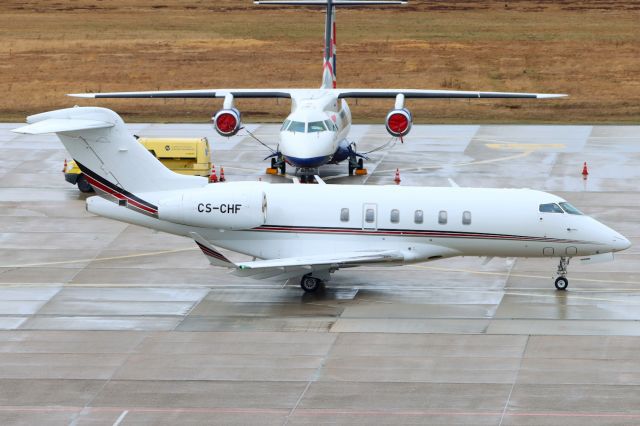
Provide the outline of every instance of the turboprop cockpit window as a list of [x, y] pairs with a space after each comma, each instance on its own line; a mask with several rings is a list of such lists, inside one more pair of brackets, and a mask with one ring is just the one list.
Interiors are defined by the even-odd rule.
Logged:
[[323, 121], [318, 121], [314, 122], [309, 122], [308, 125], [308, 131], [309, 133], [326, 131], [327, 130]]
[[552, 213], [564, 213], [564, 211], [557, 204], [553, 203], [549, 203], [545, 204], [541, 204], [539, 207], [539, 212]]
[[287, 130], [293, 132], [297, 132], [304, 133], [305, 131], [305, 123], [303, 122], [295, 121], [291, 121], [291, 122]]
[[575, 207], [569, 203], [567, 202], [561, 202], [560, 205], [564, 211], [570, 214], [579, 215], [583, 215], [583, 213]]
[[291, 122], [291, 120], [285, 120], [281, 128], [281, 131], [283, 131], [287, 130], [287, 128]]
[[328, 130], [329, 129], [331, 131], [337, 131], [337, 126], [330, 120], [325, 120], [324, 122]]

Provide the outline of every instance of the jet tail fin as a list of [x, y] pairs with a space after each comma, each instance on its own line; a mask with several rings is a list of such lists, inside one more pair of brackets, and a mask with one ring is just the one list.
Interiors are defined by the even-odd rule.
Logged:
[[344, 0], [309, 0], [305, 1], [295, 0], [255, 0], [254, 3], [258, 5], [276, 5], [299, 6], [317, 6], [326, 7], [325, 35], [325, 39], [322, 82], [321, 89], [336, 88], [336, 37], [335, 14], [335, 8], [345, 6], [355, 7], [366, 6], [375, 6], [398, 5], [406, 4], [407, 0], [364, 0], [360, 1]]
[[14, 132], [28, 134], [56, 133], [65, 147], [92, 185], [106, 198], [116, 201], [124, 198], [135, 200], [133, 193], [153, 192], [201, 187], [208, 183], [204, 177], [180, 175], [168, 169], [141, 145], [128, 130], [125, 124], [118, 114], [108, 109], [95, 107], [74, 107], [32, 115], [27, 118], [28, 125], [14, 130]]

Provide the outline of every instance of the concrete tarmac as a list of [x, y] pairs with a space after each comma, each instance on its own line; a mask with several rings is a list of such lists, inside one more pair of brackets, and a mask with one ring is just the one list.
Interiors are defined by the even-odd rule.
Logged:
[[[396, 168], [400, 169], [402, 185], [529, 187], [556, 193], [629, 238], [635, 245], [610, 263], [582, 265], [576, 260], [569, 265], [569, 291], [557, 292], [552, 284], [557, 260], [459, 258], [398, 268], [366, 268], [338, 271], [324, 292], [306, 296], [295, 282], [262, 282], [230, 276], [225, 270], [211, 267], [192, 241], [93, 216], [85, 211], [85, 196], [63, 180], [62, 165], [67, 154], [55, 136], [24, 136], [9, 132], [20, 124], [0, 124], [0, 321], [0, 425], [262, 424], [267, 425], [337, 424], [610, 425], [640, 424], [640, 194], [640, 126], [416, 126], [404, 142], [370, 154], [367, 177], [347, 177], [345, 165], [325, 167], [320, 173], [329, 184], [392, 184]], [[132, 132], [144, 136], [207, 136], [212, 143], [214, 164], [224, 167], [227, 180], [289, 181], [289, 177], [265, 176], [267, 150], [245, 135], [223, 140], [206, 125], [131, 124]], [[351, 131], [360, 151], [371, 151], [389, 141], [383, 126], [360, 125]], [[250, 125], [258, 138], [275, 147], [278, 126]], [[591, 170], [587, 181], [581, 175], [584, 160]]]

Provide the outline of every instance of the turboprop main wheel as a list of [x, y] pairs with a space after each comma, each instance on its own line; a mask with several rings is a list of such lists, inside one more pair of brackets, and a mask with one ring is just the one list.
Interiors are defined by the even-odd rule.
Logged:
[[300, 284], [301, 288], [307, 293], [312, 293], [317, 291], [321, 287], [322, 283], [320, 279], [313, 277], [309, 275], [306, 275], [302, 277]]
[[558, 277], [555, 281], [555, 286], [557, 290], [561, 290], [562, 291], [566, 290], [568, 286], [568, 279], [564, 277]]

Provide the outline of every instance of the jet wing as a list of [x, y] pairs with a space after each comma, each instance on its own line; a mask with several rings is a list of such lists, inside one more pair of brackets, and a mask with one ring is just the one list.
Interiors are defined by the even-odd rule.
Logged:
[[303, 275], [308, 273], [342, 268], [384, 263], [399, 263], [404, 261], [404, 255], [399, 251], [358, 251], [324, 255], [302, 256], [237, 263], [236, 268], [232, 273], [234, 275], [258, 279], [275, 278], [284, 278]]
[[67, 96], [83, 98], [224, 98], [227, 94], [231, 94], [236, 98], [291, 98], [291, 93], [297, 90], [287, 89], [203, 89], [201, 90], [183, 90], [161, 91], [123, 92], [87, 93], [68, 94]]
[[490, 92], [468, 91], [434, 90], [393, 89], [392, 89], [334, 89], [334, 93], [337, 93], [338, 98], [393, 98], [402, 93], [405, 98], [442, 99], [460, 98], [463, 99], [482, 98], [499, 99], [519, 99], [523, 98], [540, 99], [546, 99], [566, 97], [566, 94], [552, 94], [530, 93], [506, 92]]

